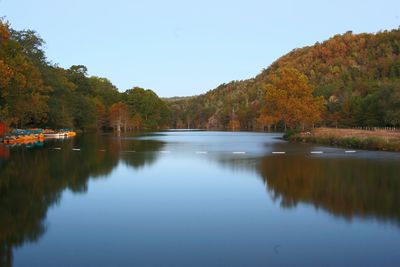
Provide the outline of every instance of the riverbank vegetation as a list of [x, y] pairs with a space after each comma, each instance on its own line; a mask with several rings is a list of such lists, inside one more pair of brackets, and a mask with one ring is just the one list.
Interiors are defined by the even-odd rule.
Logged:
[[334, 146], [358, 149], [378, 150], [389, 151], [400, 151], [400, 131], [398, 130], [389, 128], [385, 129], [378, 128], [369, 130], [361, 129], [349, 129], [327, 128], [316, 128], [309, 132], [304, 132], [294, 133], [287, 136], [287, 139], [291, 141], [313, 143]]

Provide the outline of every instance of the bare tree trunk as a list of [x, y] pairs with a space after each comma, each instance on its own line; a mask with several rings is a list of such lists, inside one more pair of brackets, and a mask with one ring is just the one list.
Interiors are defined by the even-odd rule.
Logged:
[[118, 125], [116, 125], [117, 127], [117, 132], [121, 132], [121, 123], [119, 119], [116, 124]]

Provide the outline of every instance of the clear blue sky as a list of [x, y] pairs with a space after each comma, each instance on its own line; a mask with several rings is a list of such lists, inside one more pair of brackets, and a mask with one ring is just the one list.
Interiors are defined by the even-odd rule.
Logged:
[[380, 30], [398, 28], [400, 24], [400, 0], [377, 1], [359, 0], [312, 1], [222, 0], [181, 1], [175, 0], [162, 1], [94, 0], [0, 0], [0, 16], [6, 17], [15, 29], [29, 28], [37, 31], [46, 42], [45, 50], [49, 59], [65, 68], [75, 64], [87, 65], [90, 74], [109, 78], [122, 91], [137, 86], [153, 89], [160, 96], [190, 95], [202, 93], [214, 88], [221, 83], [253, 77], [279, 57], [293, 49], [325, 40], [335, 34], [351, 30], [356, 33], [363, 32], [375, 32]]

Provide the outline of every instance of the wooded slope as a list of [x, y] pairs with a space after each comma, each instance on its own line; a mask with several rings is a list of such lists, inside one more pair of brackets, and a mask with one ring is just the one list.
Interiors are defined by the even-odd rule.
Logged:
[[220, 86], [204, 94], [188, 100], [177, 101], [169, 104], [173, 115], [171, 124], [177, 127], [208, 128], [218, 128], [227, 129], [231, 128], [250, 129], [264, 128], [263, 123], [258, 120], [265, 105], [265, 92], [269, 79], [269, 74], [288, 67], [297, 69], [306, 76], [313, 87], [315, 96], [323, 96], [325, 100], [325, 109], [321, 125], [350, 127], [355, 126], [400, 126], [400, 29], [389, 31], [379, 32], [375, 34], [354, 34], [350, 32], [335, 36], [326, 41], [310, 46], [296, 49], [280, 58], [254, 78], [242, 81], [234, 81]]

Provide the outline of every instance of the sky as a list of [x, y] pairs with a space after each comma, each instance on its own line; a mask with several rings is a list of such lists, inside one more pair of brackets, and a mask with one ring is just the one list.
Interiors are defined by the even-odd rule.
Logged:
[[84, 65], [89, 69], [89, 74], [108, 78], [122, 91], [137, 86], [154, 90], [161, 97], [197, 95], [203, 93], [229, 81], [247, 79], [255, 76], [281, 56], [295, 48], [306, 46], [325, 40], [336, 34], [351, 30], [355, 33], [368, 32], [399, 28], [400, 24], [400, 0], [379, 1], [359, 0], [314, 1], [310, 0], [241, 0], [202, 0], [198, 1], [182, 0], [157, 1], [153, 0], [108, 0], [0, 0], [0, 16], [8, 20], [13, 28], [18, 30], [27, 29], [35, 30], [46, 42], [45, 49], [48, 59], [62, 67], [68, 68], [72, 65]]

